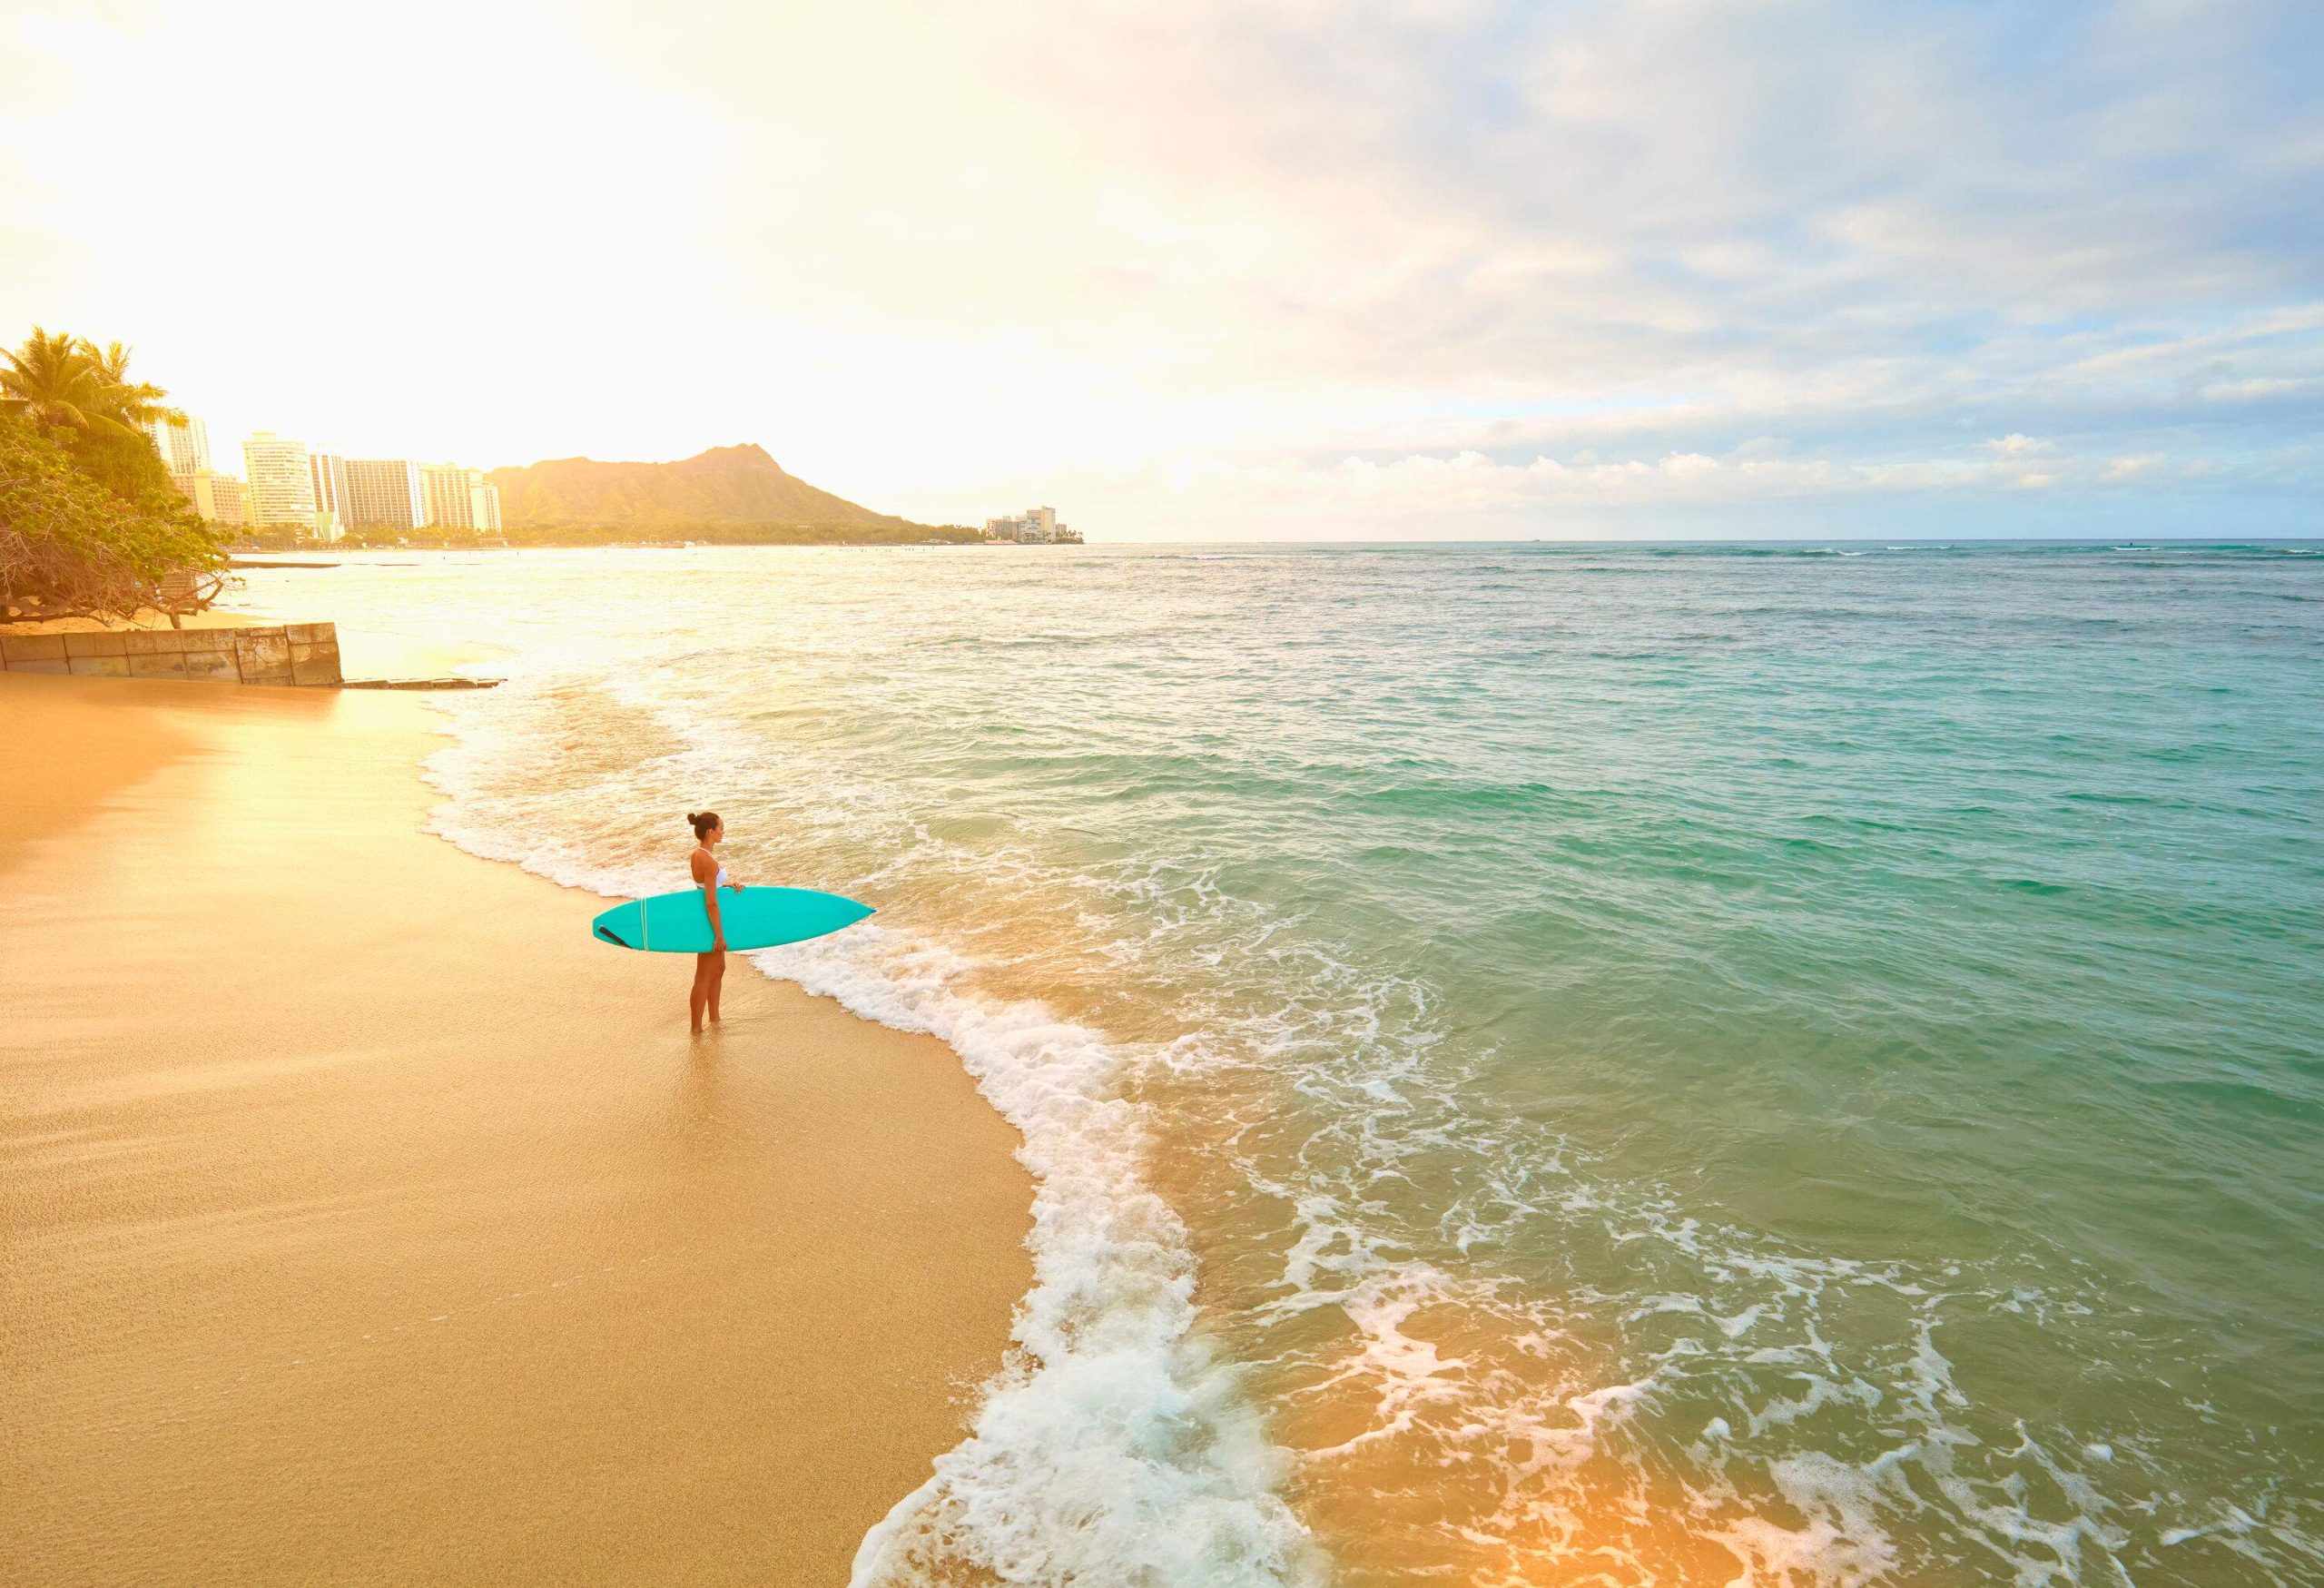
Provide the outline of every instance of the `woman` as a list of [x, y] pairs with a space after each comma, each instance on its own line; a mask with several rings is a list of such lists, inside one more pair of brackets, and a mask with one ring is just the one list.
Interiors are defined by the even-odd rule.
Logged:
[[718, 864], [714, 851], [724, 836], [723, 822], [714, 812], [687, 814], [699, 845], [691, 854], [691, 874], [695, 884], [701, 887], [713, 939], [712, 951], [698, 954], [689, 1003], [692, 1032], [697, 1036], [704, 1031], [705, 1011], [712, 1024], [720, 1021], [719, 1001], [725, 963], [726, 943], [718, 900], [718, 890], [723, 887], [740, 893], [743, 884], [730, 881], [724, 869]]

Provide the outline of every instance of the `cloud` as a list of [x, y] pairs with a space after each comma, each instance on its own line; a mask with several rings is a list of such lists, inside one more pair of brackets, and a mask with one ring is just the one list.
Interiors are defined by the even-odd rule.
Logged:
[[[1003, 336], [1096, 360], [1135, 390], [1078, 393], [1077, 445], [1110, 420], [1116, 446], [1245, 462], [1265, 457], [1564, 456], [1592, 442], [1707, 457], [1769, 433], [1849, 471], [1941, 458], [1966, 425], [2115, 454], [2185, 443], [2191, 426], [2230, 457], [2277, 444], [2316, 419], [2324, 349], [2324, 235], [2285, 206], [2290, 192], [2324, 199], [2324, 117], [2286, 60], [2322, 40], [2298, 6], [2243, 5], [2191, 12], [2071, 4], [2027, 16], [1882, 12], [1837, 5], [1210, 5], [1172, 8], [1090, 13], [1000, 3], [946, 34], [941, 114], [989, 125], [957, 140], [852, 152], [820, 179], [836, 192], [909, 193], [853, 217], [871, 234], [820, 261], [758, 233], [742, 243], [801, 301], [853, 312], [865, 251], [912, 261], [917, 234], [961, 242], [970, 256], [884, 301], [930, 340]], [[864, 13], [862, 47], [915, 29], [905, 14]], [[744, 171], [784, 145], [742, 143]], [[743, 13], [705, 13], [749, 37]], [[1167, 503], [1138, 527], [1167, 529]]]
[[[1862, 503], [1906, 492], [2032, 494], [2099, 512], [2190, 478], [2271, 501], [2313, 488], [2291, 450], [2324, 428], [2324, 107], [2311, 89], [2324, 14], [2296, 0], [1867, 8], [1830, 0], [1538, 5], [1520, 0], [1190, 0], [1165, 8], [863, 0], [846, 7], [717, 0], [556, 9], [478, 2], [410, 21], [386, 43], [334, 13], [241, 5], [25, 9], [0, 20], [0, 125], [19, 166], [0, 165], [0, 300], [141, 345], [187, 399], [358, 445], [387, 431], [487, 463], [578, 450], [664, 457], [749, 433], [818, 482], [904, 511], [971, 520], [1032, 494], [1100, 533], [1185, 534], [1196, 523], [1387, 523], [1399, 513], [1516, 533], [1529, 512]], [[271, 194], [290, 219], [253, 250], [235, 232]], [[383, 250], [362, 226], [384, 213], [418, 242]], [[215, 83], [281, 85], [220, 100]], [[2171, 459], [2119, 475], [2109, 459]]]
[[1689, 536], [1709, 530], [1790, 539], [1878, 525], [1880, 533], [2003, 534], [2070, 530], [2074, 521], [2053, 517], [2076, 499], [2103, 504], [2103, 525], [2113, 532], [2166, 533], [2187, 514], [2216, 533], [2221, 509], [2256, 494], [2268, 503], [2260, 522], [2278, 533], [2301, 528], [2303, 503], [2324, 488], [2324, 460], [2312, 450], [2225, 468], [2204, 459], [2179, 463], [2161, 455], [2109, 458], [2048, 451], [2039, 462], [1968, 446], [1945, 456], [1853, 461], [1788, 457], [1752, 444], [1718, 455], [1683, 452], [1607, 457], [1593, 450], [1503, 462], [1474, 449], [1365, 459], [1180, 459], [1164, 470], [1075, 471], [1064, 477], [1085, 524], [1116, 521], [1152, 496], [1167, 493], [1175, 505], [1170, 522], [1200, 527], [1194, 538], [1260, 539], [1285, 534], [1334, 539], [1462, 539], [1495, 534], [1598, 538]]

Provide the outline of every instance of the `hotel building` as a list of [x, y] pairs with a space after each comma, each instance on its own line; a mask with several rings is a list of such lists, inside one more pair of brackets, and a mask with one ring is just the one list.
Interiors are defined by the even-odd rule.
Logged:
[[[310, 457], [310, 471], [318, 516], [329, 515], [333, 525], [341, 528], [350, 524], [348, 460], [338, 455], [318, 452]], [[339, 537], [335, 534], [326, 538], [335, 539]]]
[[448, 464], [419, 467], [428, 525], [497, 533], [502, 528], [498, 488], [485, 479], [480, 470]]
[[411, 459], [349, 459], [344, 460], [346, 503], [340, 516], [351, 528], [409, 531], [428, 522], [427, 500], [419, 467]]
[[207, 467], [189, 473], [172, 473], [172, 483], [194, 506], [200, 517], [205, 520], [229, 526], [244, 526], [250, 522], [249, 492], [243, 481], [234, 477], [217, 473]]
[[143, 427], [172, 475], [193, 475], [212, 468], [205, 424], [201, 419], [190, 416], [173, 420], [156, 418], [144, 421]]
[[1022, 515], [1013, 518], [998, 518], [987, 520], [985, 533], [989, 538], [1023, 543], [1052, 544], [1061, 542], [1078, 543], [1081, 538], [1068, 528], [1059, 523], [1054, 508], [1044, 506], [1027, 509]]
[[313, 532], [317, 512], [313, 478], [305, 444], [261, 430], [243, 442], [252, 526], [260, 528], [288, 527], [305, 536]]

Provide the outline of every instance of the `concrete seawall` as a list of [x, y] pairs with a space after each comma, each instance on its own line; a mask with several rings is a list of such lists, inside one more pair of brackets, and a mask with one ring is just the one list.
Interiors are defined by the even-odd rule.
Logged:
[[0, 668], [5, 671], [227, 682], [275, 686], [337, 686], [343, 684], [336, 626], [329, 622], [268, 626], [128, 630], [16, 635], [0, 634]]

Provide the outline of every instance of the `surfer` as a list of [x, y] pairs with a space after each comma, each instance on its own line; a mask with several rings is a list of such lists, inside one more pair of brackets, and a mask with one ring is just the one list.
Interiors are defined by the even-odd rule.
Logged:
[[692, 1033], [700, 1035], [704, 1029], [705, 1011], [710, 1023], [720, 1021], [719, 1001], [725, 964], [726, 942], [718, 901], [718, 890], [726, 887], [739, 893], [743, 884], [730, 881], [726, 870], [718, 864], [714, 850], [724, 836], [723, 821], [714, 812], [689, 813], [687, 816], [698, 843], [690, 858], [692, 880], [703, 890], [704, 905], [713, 936], [713, 949], [697, 956], [689, 1004]]

